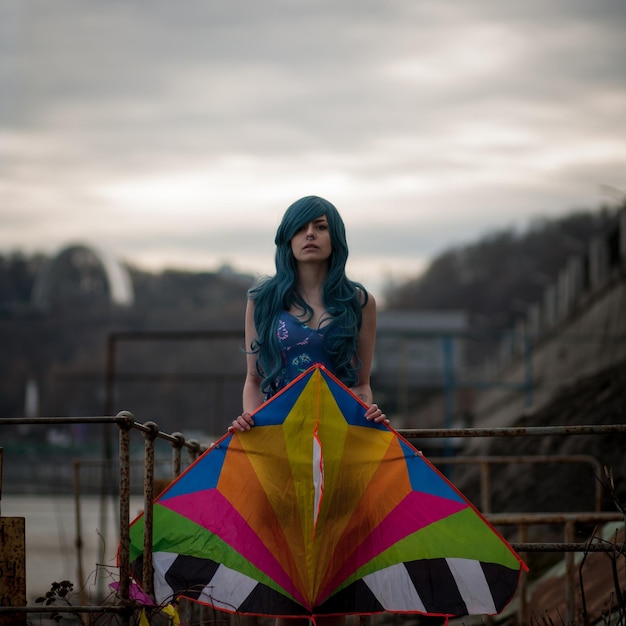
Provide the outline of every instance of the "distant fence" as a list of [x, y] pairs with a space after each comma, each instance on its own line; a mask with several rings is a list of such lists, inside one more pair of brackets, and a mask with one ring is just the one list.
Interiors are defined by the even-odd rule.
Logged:
[[503, 334], [497, 351], [486, 369], [491, 372], [500, 369], [513, 359], [517, 358], [528, 350], [528, 338], [537, 343], [547, 336], [573, 312], [579, 307], [582, 301], [603, 289], [614, 279], [623, 280], [626, 267], [626, 208], [620, 210], [611, 229], [594, 237], [586, 248], [572, 254], [558, 274], [556, 280], [545, 285], [542, 298], [538, 302], [528, 303], [525, 311], [515, 326]]

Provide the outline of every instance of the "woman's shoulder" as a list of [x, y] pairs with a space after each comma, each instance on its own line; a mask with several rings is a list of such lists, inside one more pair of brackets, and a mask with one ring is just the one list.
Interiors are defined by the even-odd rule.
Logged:
[[361, 284], [357, 284], [355, 287], [356, 289], [356, 298], [363, 309], [367, 307], [371, 308], [376, 306], [375, 299], [373, 295]]

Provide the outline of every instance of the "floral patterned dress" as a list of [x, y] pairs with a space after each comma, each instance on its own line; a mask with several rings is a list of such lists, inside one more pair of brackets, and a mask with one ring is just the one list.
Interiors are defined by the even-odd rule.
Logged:
[[277, 333], [283, 362], [283, 366], [273, 385], [273, 393], [277, 392], [312, 366], [318, 364], [324, 365], [334, 375], [334, 367], [325, 345], [325, 334], [326, 326], [317, 329], [310, 327], [299, 319], [284, 310], [279, 318]]

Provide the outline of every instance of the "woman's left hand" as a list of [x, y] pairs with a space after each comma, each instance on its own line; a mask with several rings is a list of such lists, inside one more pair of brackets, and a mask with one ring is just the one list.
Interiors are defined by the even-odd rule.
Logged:
[[382, 423], [389, 424], [389, 421], [386, 416], [378, 406], [377, 404], [373, 404], [368, 407], [365, 414], [365, 418], [369, 421], [373, 421], [377, 423]]

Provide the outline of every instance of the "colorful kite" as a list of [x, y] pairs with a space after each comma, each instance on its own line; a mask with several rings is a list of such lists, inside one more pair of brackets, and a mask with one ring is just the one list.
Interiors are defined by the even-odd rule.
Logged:
[[[414, 447], [385, 425], [365, 421], [365, 405], [323, 367], [314, 366], [254, 412], [255, 426], [249, 431], [228, 433], [206, 452], [158, 497], [154, 506], [153, 560], [155, 600], [162, 604], [180, 596], [230, 612], [255, 615], [294, 617], [390, 612], [456, 616], [470, 614], [496, 614], [504, 608], [514, 594], [524, 562], [480, 514]], [[143, 520], [141, 516], [131, 525], [131, 566], [139, 579], [142, 568]]]

